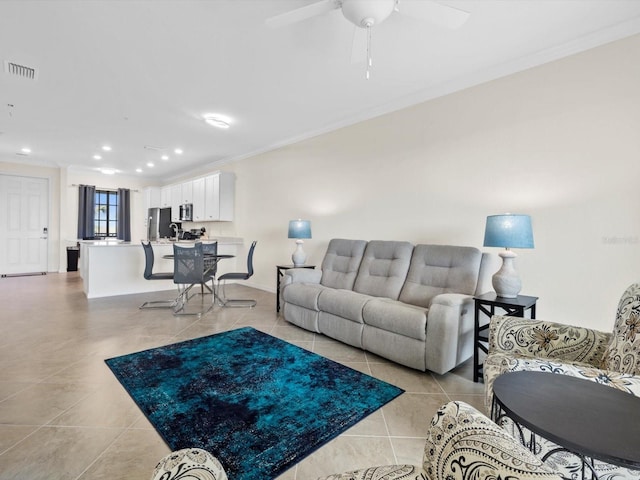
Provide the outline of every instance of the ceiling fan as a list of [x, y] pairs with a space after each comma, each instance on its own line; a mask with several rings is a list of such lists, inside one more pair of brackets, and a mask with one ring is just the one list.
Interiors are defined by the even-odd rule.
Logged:
[[371, 27], [381, 24], [395, 12], [404, 15], [433, 23], [443, 27], [453, 29], [458, 28], [466, 22], [470, 14], [466, 11], [439, 3], [434, 0], [321, 0], [267, 19], [266, 24], [274, 29], [296, 23], [317, 16], [323, 15], [340, 8], [345, 18], [356, 26], [352, 53], [352, 62], [357, 54], [357, 46], [364, 44], [362, 36], [366, 34], [366, 43], [367, 63], [366, 78], [369, 79], [372, 62], [371, 57]]

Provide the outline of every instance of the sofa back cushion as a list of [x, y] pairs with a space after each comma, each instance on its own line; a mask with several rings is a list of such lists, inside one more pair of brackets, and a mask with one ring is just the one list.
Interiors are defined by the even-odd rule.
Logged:
[[360, 293], [378, 297], [385, 297], [397, 300], [407, 275], [414, 246], [410, 242], [391, 241], [370, 241], [367, 246], [354, 284], [354, 291]]
[[481, 250], [471, 247], [467, 247], [440, 245], [417, 245], [414, 249], [410, 268], [399, 298], [402, 302], [427, 308], [429, 307], [433, 298], [441, 293], [456, 293], [473, 295], [476, 289], [482, 256]]
[[620, 299], [617, 310], [612, 340], [604, 356], [602, 368], [632, 375], [640, 375], [640, 283], [635, 283], [628, 287]]
[[332, 239], [329, 244], [322, 265], [322, 275], [320, 283], [324, 286], [331, 288], [352, 290], [355, 280], [365, 249], [367, 242], [363, 240]]

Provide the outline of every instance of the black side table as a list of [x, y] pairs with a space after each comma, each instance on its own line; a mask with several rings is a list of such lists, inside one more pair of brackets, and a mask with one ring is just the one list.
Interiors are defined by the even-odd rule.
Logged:
[[315, 265], [309, 265], [295, 266], [292, 264], [288, 265], [276, 265], [277, 272], [277, 276], [276, 281], [277, 279], [276, 298], [276, 312], [280, 312], [280, 290], [281, 278], [284, 274], [283, 271], [294, 268], [302, 268], [315, 269]]
[[[538, 297], [519, 295], [515, 298], [505, 298], [497, 296], [495, 291], [474, 297], [475, 306], [474, 327], [474, 354], [473, 377], [474, 383], [483, 377], [482, 372], [483, 366], [480, 362], [480, 350], [488, 354], [488, 333], [489, 321], [494, 314], [497, 307], [503, 310], [505, 315], [511, 316], [524, 317], [526, 310], [530, 310], [530, 319], [536, 319], [536, 304]], [[480, 326], [480, 312], [488, 317], [488, 321]], [[486, 331], [484, 335], [480, 334]]]
[[[540, 453], [536, 446], [538, 436], [551, 441], [558, 446], [547, 451], [541, 459], [544, 463], [552, 455], [569, 451], [583, 462], [582, 479], [598, 478], [593, 466], [593, 459], [619, 466], [636, 470], [640, 468], [640, 450], [637, 445], [640, 438], [640, 398], [613, 387], [567, 375], [535, 371], [505, 372], [496, 378], [493, 387], [494, 394], [491, 417], [500, 426], [504, 417], [508, 417], [515, 422], [520, 433], [519, 440], [535, 453]], [[527, 439], [521, 427], [525, 427], [532, 434]]]

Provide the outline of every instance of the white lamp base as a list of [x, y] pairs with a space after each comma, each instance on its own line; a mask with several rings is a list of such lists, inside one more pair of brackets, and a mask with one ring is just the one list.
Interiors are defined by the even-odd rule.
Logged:
[[299, 238], [296, 242], [296, 249], [292, 255], [292, 260], [295, 267], [304, 266], [306, 261], [307, 256], [302, 247], [304, 242]]
[[521, 281], [514, 267], [514, 258], [518, 256], [509, 249], [499, 253], [499, 255], [503, 261], [501, 268], [492, 276], [492, 284], [497, 296], [504, 298], [516, 298], [521, 290], [522, 286]]

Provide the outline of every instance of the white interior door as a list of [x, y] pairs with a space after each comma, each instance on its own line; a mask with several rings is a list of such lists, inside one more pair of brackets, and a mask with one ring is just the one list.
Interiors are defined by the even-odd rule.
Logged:
[[48, 187], [48, 179], [8, 175], [0, 175], [0, 275], [46, 272], [48, 265]]

